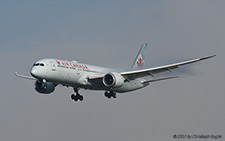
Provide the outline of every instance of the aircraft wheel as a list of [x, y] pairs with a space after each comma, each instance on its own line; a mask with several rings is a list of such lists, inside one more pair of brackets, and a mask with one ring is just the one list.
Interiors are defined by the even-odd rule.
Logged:
[[75, 96], [74, 101], [78, 101], [78, 98], [76, 97]]
[[111, 93], [105, 92], [105, 97], [109, 98], [110, 100], [111, 96]]
[[80, 101], [83, 101], [83, 96], [81, 95], [79, 95], [78, 98]]
[[75, 95], [73, 93], [71, 96], [72, 101], [73, 100], [75, 100]]
[[108, 97], [108, 92], [106, 92], [104, 93], [105, 97]]
[[115, 93], [113, 93], [112, 97], [115, 98], [117, 98], [117, 94]]

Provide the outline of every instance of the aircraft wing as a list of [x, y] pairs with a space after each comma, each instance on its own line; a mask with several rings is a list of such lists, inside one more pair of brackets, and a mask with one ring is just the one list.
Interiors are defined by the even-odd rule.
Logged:
[[17, 73], [18, 72], [14, 72], [14, 74], [18, 77], [31, 80], [38, 80], [36, 78], [29, 76], [22, 75]]
[[[123, 72], [119, 73], [124, 79], [128, 81], [133, 80], [137, 78], [143, 77], [151, 75], [152, 77], [155, 74], [167, 71], [170, 71], [174, 69], [179, 68], [179, 66], [185, 65], [200, 61], [211, 58], [217, 56], [215, 55], [210, 55], [212, 56], [202, 57], [182, 62], [168, 65], [157, 67], [145, 69], [132, 71]], [[98, 80], [101, 80], [104, 76], [106, 74], [97, 74], [95, 75], [89, 75], [88, 74], [87, 79], [98, 82], [103, 82]], [[143, 83], [147, 82], [151, 82], [163, 80], [170, 79], [178, 77], [176, 76], [174, 77], [163, 78], [161, 79], [151, 80], [143, 82]]]
[[178, 63], [168, 65], [157, 67], [145, 69], [132, 71], [122, 72], [119, 74], [122, 76], [129, 81], [129, 80], [133, 80], [140, 77], [144, 77], [150, 75], [154, 76], [153, 75], [161, 72], [170, 71], [179, 67], [180, 66], [196, 62], [211, 58], [217, 56], [215, 55], [210, 55], [212, 56], [203, 57], [199, 58], [186, 61]]

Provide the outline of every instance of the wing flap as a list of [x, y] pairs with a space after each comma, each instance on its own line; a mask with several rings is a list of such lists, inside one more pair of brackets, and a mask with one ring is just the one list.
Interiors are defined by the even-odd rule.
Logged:
[[172, 77], [167, 77], [156, 79], [143, 81], [140, 83], [147, 83], [159, 81], [166, 80], [170, 79], [179, 78], [179, 76], [170, 76]]

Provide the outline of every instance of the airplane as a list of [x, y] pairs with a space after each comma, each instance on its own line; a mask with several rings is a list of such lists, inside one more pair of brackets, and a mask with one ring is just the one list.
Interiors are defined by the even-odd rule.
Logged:
[[[168, 71], [171, 72], [181, 66], [189, 64], [211, 58], [217, 55], [206, 56], [182, 62], [150, 68], [142, 69], [145, 61], [145, 52], [147, 47], [147, 43], [143, 43], [141, 47], [132, 66], [132, 68], [128, 71], [119, 71], [114, 69], [85, 64], [79, 63], [76, 61], [70, 61], [57, 59], [53, 59], [49, 58], [40, 60], [34, 63], [30, 71], [31, 76], [27, 76], [19, 74], [15, 72], [16, 76], [21, 78], [35, 80], [34, 88], [38, 93], [45, 94], [49, 94], [54, 91], [56, 86], [60, 84], [68, 87], [72, 87], [75, 93], [71, 95], [71, 99], [75, 101], [83, 101], [83, 96], [79, 92], [80, 89], [99, 90], [105, 91], [104, 95], [108, 98], [116, 98], [118, 93], [124, 93], [140, 89], [145, 87], [149, 85], [150, 83], [158, 81], [172, 79], [180, 76], [171, 76], [160, 78], [155, 79], [154, 77], [154, 75], [160, 73]], [[152, 76], [153, 79], [149, 80], [145, 80], [146, 76]]]

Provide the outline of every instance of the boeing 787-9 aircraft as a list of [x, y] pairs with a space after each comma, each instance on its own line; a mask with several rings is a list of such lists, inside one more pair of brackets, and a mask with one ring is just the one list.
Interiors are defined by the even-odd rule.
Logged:
[[34, 77], [21, 75], [16, 72], [15, 73], [16, 76], [27, 79], [35, 80], [34, 87], [37, 92], [43, 94], [49, 94], [54, 91], [56, 86], [60, 84], [64, 86], [71, 87], [73, 88], [75, 93], [71, 95], [71, 99], [75, 101], [83, 101], [83, 96], [78, 92], [80, 88], [85, 89], [96, 90], [100, 90], [105, 91], [104, 95], [110, 99], [111, 97], [116, 98], [118, 93], [123, 93], [132, 91], [140, 89], [145, 87], [149, 85], [149, 83], [168, 79], [176, 78], [179, 76], [170, 76], [162, 78], [147, 80], [143, 77], [149, 76], [153, 76], [152, 77], [156, 74], [167, 71], [171, 71], [183, 65], [189, 64], [214, 57], [215, 55], [208, 56], [177, 63], [152, 68], [142, 69], [145, 59], [145, 52], [147, 47], [146, 43], [142, 45], [130, 71], [120, 71], [113, 69], [79, 63], [75, 61], [71, 61], [56, 59], [43, 59], [38, 61], [34, 63], [29, 73]]

